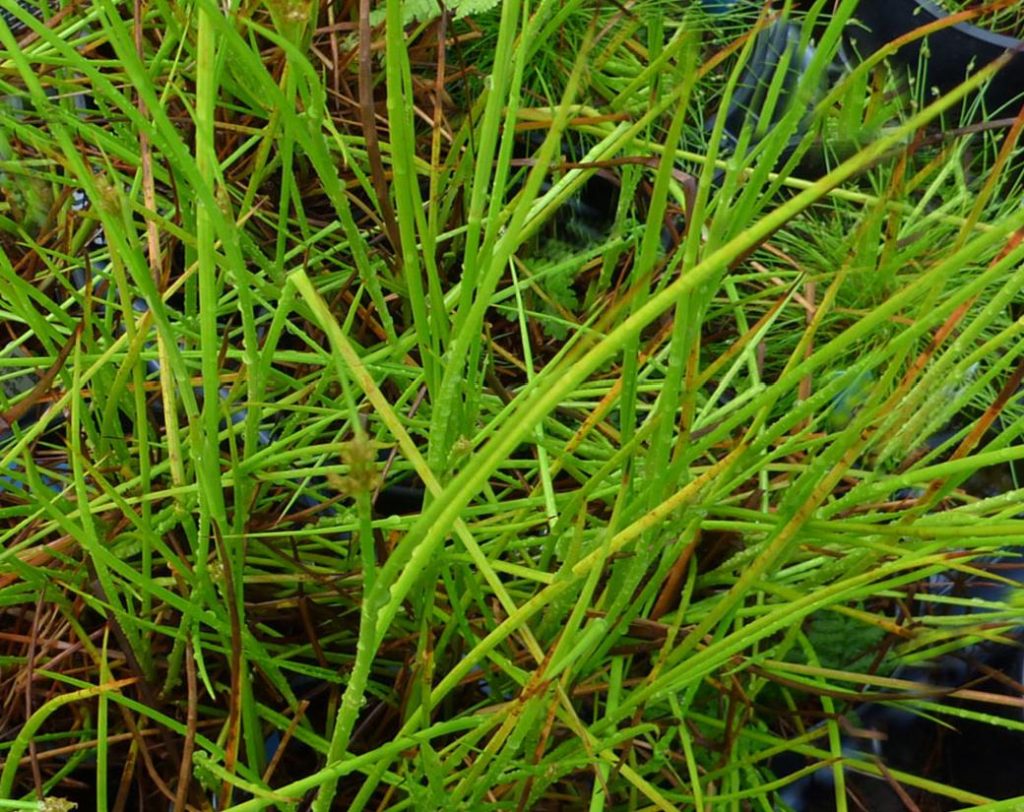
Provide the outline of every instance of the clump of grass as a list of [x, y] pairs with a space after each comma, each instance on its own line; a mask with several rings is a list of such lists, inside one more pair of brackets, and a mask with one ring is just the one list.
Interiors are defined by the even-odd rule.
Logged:
[[[6, 219], [0, 274], [1, 379], [0, 606], [4, 619], [1, 797], [31, 804], [62, 796], [96, 808], [438, 808], [776, 808], [774, 759], [788, 751], [835, 769], [837, 808], [846, 808], [839, 701], [865, 684], [899, 688], [899, 656], [991, 634], [977, 614], [935, 633], [898, 620], [891, 606], [925, 579], [1016, 543], [1016, 490], [984, 498], [966, 483], [980, 470], [1018, 460], [1020, 327], [1010, 314], [1021, 285], [1020, 208], [948, 159], [976, 148], [968, 131], [929, 152], [918, 143], [965, 89], [900, 117], [866, 64], [817, 106], [818, 124], [800, 141], [806, 110], [791, 110], [728, 157], [702, 127], [714, 105], [726, 105], [750, 48], [749, 27], [719, 30], [696, 10], [508, 1], [485, 15], [407, 24], [397, 1], [372, 25], [369, 5], [272, 2], [224, 11], [206, 0], [192, 6], [95, 4], [1, 31], [0, 91], [21, 103], [0, 108], [9, 208], [31, 199], [38, 217]], [[815, 180], [798, 169], [829, 119], [862, 124], [855, 148]], [[584, 234], [564, 222], [595, 177], [614, 198], [601, 227]], [[807, 87], [816, 85], [838, 43], [848, 2], [822, 24]], [[901, 783], [964, 804], [985, 802], [978, 792], [901, 772]], [[956, 434], [934, 449], [928, 438], [957, 420]], [[849, 771], [877, 775], [879, 766], [851, 757]], [[984, 145], [994, 183], [1003, 166]]]

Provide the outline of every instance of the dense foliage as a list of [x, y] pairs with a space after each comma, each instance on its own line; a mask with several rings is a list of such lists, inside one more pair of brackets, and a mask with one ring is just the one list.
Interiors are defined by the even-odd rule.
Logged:
[[986, 804], [987, 792], [932, 771], [890, 768], [848, 745], [860, 699], [886, 700], [957, 724], [966, 719], [1020, 733], [1020, 698], [980, 684], [958, 704], [921, 690], [906, 668], [1012, 633], [1019, 611], [1011, 591], [984, 599], [934, 588], [1010, 556], [1024, 529], [1014, 462], [1021, 458], [1024, 211], [1019, 204], [1019, 118], [991, 118], [960, 103], [974, 83], [937, 99], [875, 59], [832, 70], [854, 2], [814, 2], [793, 17], [818, 47], [794, 87], [772, 86], [778, 107], [727, 140], [723, 118], [769, 12], [758, 8], [713, 17], [694, 4], [507, 1], [452, 7], [297, 0], [73, 3], [38, 18], [3, 0], [19, 23], [0, 27], [0, 162], [5, 198], [0, 269], [0, 801], [67, 798], [94, 809], [708, 809], [780, 809], [777, 790], [821, 769], [833, 772], [836, 808], [871, 774], [941, 808]]

